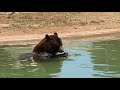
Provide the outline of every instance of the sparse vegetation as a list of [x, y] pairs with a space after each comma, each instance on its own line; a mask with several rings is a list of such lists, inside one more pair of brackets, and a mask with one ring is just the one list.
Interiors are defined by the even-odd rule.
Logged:
[[118, 28], [120, 25], [120, 12], [25, 12], [27, 13], [23, 12], [17, 12], [13, 14], [12, 13], [11, 15], [8, 19], [9, 13], [8, 14], [0, 13], [0, 24], [11, 24], [9, 25], [13, 27], [9, 27], [12, 29], [13, 28], [34, 28], [49, 27], [53, 27], [60, 26], [58, 27], [69, 26], [77, 25], [79, 26], [92, 25], [96, 24], [94, 25], [104, 25], [104, 28], [106, 24], [108, 26], [105, 28], [110, 28], [113, 23], [113, 28], [117, 26], [115, 25], [117, 22]]
[[[83, 37], [84, 38], [90, 39], [89, 36], [101, 36], [102, 39], [102, 40], [106, 38], [102, 38], [103, 36], [107, 35], [107, 38], [113, 38], [112, 36], [117, 34], [119, 36], [117, 36], [119, 39], [120, 31], [120, 12], [14, 12], [16, 13], [8, 12], [0, 12], [0, 44], [8, 44], [14, 42], [18, 43], [18, 41], [22, 42], [24, 41], [25, 43], [34, 41], [39, 40], [44, 37], [44, 34], [52, 34], [55, 32], [59, 33], [60, 37], [64, 38], [65, 39], [70, 39], [79, 37], [79, 38]], [[98, 35], [99, 34], [101, 35]], [[115, 37], [116, 39], [116, 36]]]

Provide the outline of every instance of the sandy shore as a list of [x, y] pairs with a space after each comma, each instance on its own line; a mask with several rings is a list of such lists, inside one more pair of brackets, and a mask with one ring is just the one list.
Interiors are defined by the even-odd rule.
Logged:
[[52, 34], [55, 32], [57, 32], [59, 36], [63, 40], [79, 39], [82, 41], [92, 41], [94, 42], [104, 40], [109, 40], [120, 39], [120, 12], [26, 12], [16, 12], [13, 14], [10, 13], [12, 12], [2, 12], [4, 13], [0, 13], [0, 45], [4, 45], [23, 44], [35, 44], [39, 42], [43, 37], [44, 39], [45, 34]]
[[60, 38], [62, 38], [62, 40], [75, 39], [80, 39], [82, 41], [98, 41], [103, 40], [120, 39], [120, 28], [112, 29], [104, 29], [96, 30], [98, 29], [92, 30], [95, 28], [93, 27], [83, 27], [85, 28], [77, 26], [72, 27], [74, 26], [70, 26], [68, 27], [52, 27], [42, 28], [38, 30], [31, 30], [27, 31], [29, 30], [24, 31], [20, 30], [9, 30], [11, 31], [7, 30], [8, 31], [2, 30], [0, 32], [0, 45], [8, 45], [25, 44], [35, 44], [39, 42], [43, 37], [44, 39], [45, 34], [54, 34], [52, 33], [57, 32]]

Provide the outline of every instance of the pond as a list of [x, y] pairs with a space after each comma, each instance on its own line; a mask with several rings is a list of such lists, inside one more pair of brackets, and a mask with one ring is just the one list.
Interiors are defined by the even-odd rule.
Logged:
[[22, 54], [25, 53], [31, 52], [34, 46], [35, 45], [19, 45], [7, 46], [9, 45], [0, 46], [0, 78], [115, 78], [120, 77], [120, 44], [120, 40], [113, 40], [97, 42], [93, 42], [81, 41], [79, 39], [77, 40], [64, 40], [63, 42], [63, 46], [65, 50], [65, 51], [69, 53], [69, 56], [67, 57], [61, 57], [56, 59], [46, 60], [41, 60], [41, 61], [36, 63], [36, 62], [33, 63], [29, 61], [20, 61], [18, 57]]

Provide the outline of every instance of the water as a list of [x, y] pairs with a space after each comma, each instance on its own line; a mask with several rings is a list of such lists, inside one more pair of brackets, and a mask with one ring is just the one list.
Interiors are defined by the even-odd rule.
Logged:
[[22, 54], [25, 53], [31, 52], [34, 46], [35, 45], [28, 45], [0, 46], [0, 77], [3, 78], [115, 78], [120, 77], [120, 44], [120, 40], [116, 40], [97, 42], [83, 42], [79, 40], [71, 40], [66, 41], [63, 41], [63, 43], [65, 51], [69, 53], [69, 55], [67, 58], [65, 57], [55, 59], [51, 60], [43, 60], [39, 62], [35, 63], [33, 63], [29, 61], [20, 61], [18, 57]]

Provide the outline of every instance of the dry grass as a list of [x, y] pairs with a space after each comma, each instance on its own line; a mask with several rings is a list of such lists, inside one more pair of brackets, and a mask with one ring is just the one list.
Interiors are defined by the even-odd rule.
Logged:
[[52, 34], [55, 32], [57, 32], [62, 39], [76, 39], [78, 38], [82, 40], [89, 40], [93, 41], [109, 39], [120, 39], [120, 12], [17, 12], [15, 13], [10, 15], [10, 13], [0, 13], [0, 45], [10, 44], [17, 43], [15, 44], [22, 43], [36, 43], [40, 41], [45, 35], [46, 34]]
[[37, 12], [23, 13], [25, 12], [20, 13], [16, 12], [16, 13], [11, 15], [10, 17], [9, 14], [5, 14], [1, 13], [0, 16], [0, 28], [7, 29], [18, 29], [16, 30], [20, 29], [24, 30], [29, 29], [37, 29], [45, 27], [55, 27], [72, 26], [76, 25], [78, 26], [97, 25], [98, 27], [98, 29], [115, 28], [119, 28], [120, 26], [120, 12]]

